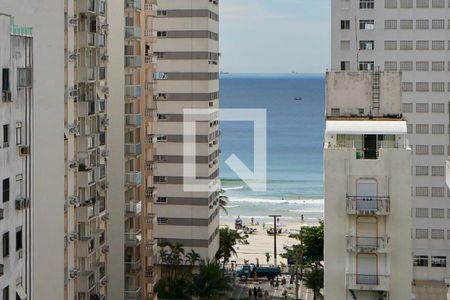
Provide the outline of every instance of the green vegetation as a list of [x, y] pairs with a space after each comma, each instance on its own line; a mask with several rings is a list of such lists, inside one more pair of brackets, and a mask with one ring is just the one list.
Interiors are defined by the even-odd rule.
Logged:
[[216, 260], [218, 261], [222, 260], [223, 264], [223, 269], [228, 262], [229, 264], [230, 258], [234, 255], [238, 255], [234, 247], [238, 244], [248, 244], [247, 240], [248, 236], [240, 233], [235, 230], [228, 228], [219, 228], [219, 238], [220, 242], [219, 244], [219, 248], [216, 254]]

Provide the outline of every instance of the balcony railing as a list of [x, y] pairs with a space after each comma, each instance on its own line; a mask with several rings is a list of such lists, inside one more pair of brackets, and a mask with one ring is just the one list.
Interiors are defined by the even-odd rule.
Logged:
[[125, 244], [128, 246], [136, 246], [140, 244], [142, 240], [142, 235], [141, 230], [131, 230], [127, 232], [125, 232]]
[[136, 273], [140, 271], [142, 267], [141, 260], [139, 259], [135, 261], [126, 261], [125, 264], [125, 272], [129, 274], [132, 273]]
[[141, 201], [137, 202], [133, 202], [135, 201], [128, 203], [125, 204], [125, 210], [126, 214], [130, 214], [137, 215], [141, 213], [142, 211], [142, 203]]
[[141, 1], [139, 0], [125, 0], [125, 9], [134, 9], [141, 10]]
[[125, 154], [128, 155], [137, 156], [142, 154], [142, 147], [140, 143], [136, 143], [132, 144], [125, 144]]
[[140, 56], [132, 55], [125, 55], [125, 66], [130, 68], [134, 68], [141, 67], [142, 65], [142, 61]]
[[351, 236], [347, 236], [347, 250], [352, 252], [367, 253], [378, 252], [383, 251], [387, 251], [389, 241], [389, 237], [371, 237]]
[[388, 291], [390, 288], [390, 275], [370, 274], [347, 274], [347, 288], [354, 290], [367, 290]]
[[125, 181], [126, 185], [136, 186], [141, 185], [142, 181], [142, 173], [138, 171], [133, 171], [135, 172], [126, 172], [125, 175]]
[[137, 26], [126, 26], [125, 29], [125, 38], [130, 39], [140, 39], [141, 37], [141, 28]]
[[95, 0], [81, 0], [77, 6], [78, 10], [79, 13], [92, 14], [96, 14], [96, 5]]
[[141, 127], [142, 123], [142, 115], [140, 114], [126, 114], [125, 117], [126, 125], [128, 126], [132, 126], [137, 128]]
[[390, 198], [388, 197], [359, 196], [347, 196], [347, 204], [346, 209], [348, 214], [378, 214], [385, 215], [390, 213]]
[[125, 296], [124, 300], [141, 300], [142, 294], [141, 287], [125, 287], [124, 298]]
[[130, 97], [140, 97], [142, 93], [141, 90], [141, 86], [139, 85], [128, 85], [126, 86], [125, 87], [125, 96]]

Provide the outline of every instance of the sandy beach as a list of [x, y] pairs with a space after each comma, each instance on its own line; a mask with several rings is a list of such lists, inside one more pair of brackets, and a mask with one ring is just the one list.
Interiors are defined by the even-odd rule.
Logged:
[[[250, 263], [256, 263], [258, 258], [261, 265], [270, 265], [274, 264], [274, 236], [267, 234], [266, 229], [264, 229], [262, 223], [258, 225], [250, 226], [257, 229], [257, 232], [249, 235], [248, 239], [249, 245], [237, 245], [236, 248], [238, 255], [230, 259], [237, 264], [244, 264], [245, 259]], [[290, 233], [298, 232], [301, 226], [306, 226], [317, 225], [317, 223], [294, 223], [283, 223], [282, 232], [281, 234], [277, 234], [277, 263], [287, 264], [286, 259], [281, 258], [280, 254], [284, 253], [284, 246], [291, 246], [299, 243], [299, 241], [289, 237]], [[234, 229], [234, 223], [230, 222], [224, 222], [220, 227], [227, 227]], [[270, 252], [270, 259], [267, 264], [266, 253]], [[246, 221], [246, 225], [252, 225], [247, 222]], [[256, 223], [259, 220], [255, 220]]]

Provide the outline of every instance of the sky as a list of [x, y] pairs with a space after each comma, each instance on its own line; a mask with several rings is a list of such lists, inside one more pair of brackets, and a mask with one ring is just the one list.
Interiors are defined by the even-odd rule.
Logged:
[[323, 73], [330, 64], [330, 0], [220, 0], [220, 33], [221, 71], [233, 73], [289, 73], [295, 71], [301, 73]]

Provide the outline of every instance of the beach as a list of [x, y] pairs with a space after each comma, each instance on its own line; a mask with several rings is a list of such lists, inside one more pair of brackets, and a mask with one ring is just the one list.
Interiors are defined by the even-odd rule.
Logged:
[[[237, 256], [232, 257], [231, 261], [239, 265], [244, 264], [245, 260], [249, 263], [255, 263], [256, 265], [258, 259], [260, 265], [270, 265], [274, 264], [274, 236], [267, 234], [266, 230], [269, 225], [268, 224], [264, 230], [262, 224], [261, 220], [255, 219], [254, 222], [261, 222], [257, 225], [251, 226], [250, 221], [245, 224], [258, 230], [254, 233], [248, 235], [248, 245], [243, 245], [239, 244], [235, 247], [238, 254]], [[317, 225], [319, 222], [298, 223], [290, 222], [284, 223], [280, 219], [282, 233], [277, 235], [277, 262], [280, 266], [280, 263], [286, 264], [286, 259], [281, 258], [281, 254], [285, 252], [284, 247], [288, 247], [299, 243], [299, 241], [288, 236], [291, 233], [299, 232], [300, 226], [306, 226]], [[234, 230], [234, 222], [222, 222], [221, 227], [228, 227]], [[268, 263], [266, 257], [267, 252], [271, 255]]]

